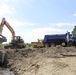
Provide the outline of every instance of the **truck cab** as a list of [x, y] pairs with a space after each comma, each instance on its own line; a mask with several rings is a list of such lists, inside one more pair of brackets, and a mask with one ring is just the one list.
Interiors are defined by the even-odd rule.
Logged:
[[73, 35], [69, 38], [71, 38], [70, 42], [71, 41], [73, 46], [76, 46], [76, 36], [74, 35]]

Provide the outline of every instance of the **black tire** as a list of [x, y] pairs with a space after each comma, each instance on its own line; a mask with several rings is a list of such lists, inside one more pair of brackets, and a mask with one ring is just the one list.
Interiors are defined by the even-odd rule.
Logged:
[[51, 43], [50, 46], [51, 47], [55, 47], [57, 45], [55, 43]]
[[49, 44], [47, 43], [45, 43], [45, 48], [48, 48], [49, 46]]

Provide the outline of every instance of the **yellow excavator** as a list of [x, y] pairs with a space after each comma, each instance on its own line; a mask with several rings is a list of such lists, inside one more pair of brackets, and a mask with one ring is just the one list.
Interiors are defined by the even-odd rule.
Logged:
[[7, 40], [5, 36], [2, 36], [2, 32], [4, 25], [9, 29], [12, 35], [12, 39], [10, 43], [7, 45], [6, 44], [4, 48], [6, 49], [11, 48], [11, 49], [20, 48], [25, 48], [24, 40], [20, 37], [22, 36], [17, 36], [15, 35], [15, 31], [14, 30], [6, 20], [7, 19], [3, 18], [2, 19], [0, 26], [0, 36], [1, 36], [3, 41], [0, 40], [0, 42], [6, 42]]

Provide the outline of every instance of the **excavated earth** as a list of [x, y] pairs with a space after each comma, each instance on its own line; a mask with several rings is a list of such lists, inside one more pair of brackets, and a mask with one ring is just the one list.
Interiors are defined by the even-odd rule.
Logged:
[[21, 49], [17, 51], [16, 51], [13, 49], [6, 50], [7, 52], [8, 62], [9, 60], [8, 66], [11, 72], [12, 71], [13, 71], [15, 75], [76, 75], [76, 48], [74, 47], [59, 47], [61, 46], [57, 47], [43, 48], [29, 48], [29, 49], [27, 48]]

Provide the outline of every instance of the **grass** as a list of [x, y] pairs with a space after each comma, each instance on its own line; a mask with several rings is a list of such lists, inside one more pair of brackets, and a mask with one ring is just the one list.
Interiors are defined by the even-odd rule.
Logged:
[[33, 48], [33, 47], [30, 43], [26, 43], [28, 44], [25, 44], [26, 48]]
[[0, 47], [3, 48], [4, 48], [5, 44], [0, 44]]
[[[29, 48], [33, 48], [33, 46], [29, 43], [28, 43], [24, 45], [26, 46], [24, 47]], [[6, 44], [0, 44], [0, 48], [4, 48], [5, 45], [8, 45]]]

